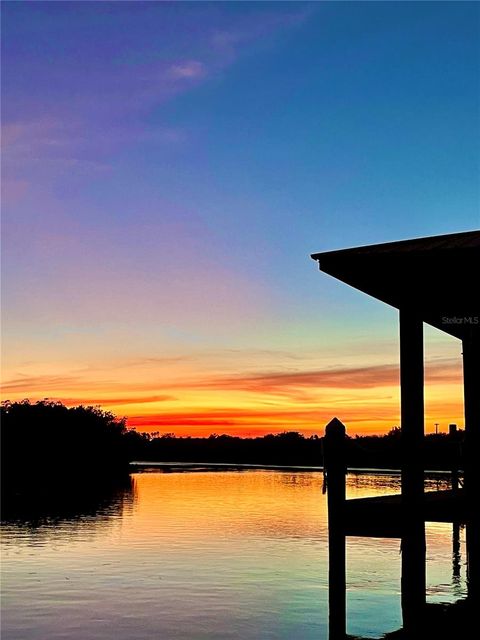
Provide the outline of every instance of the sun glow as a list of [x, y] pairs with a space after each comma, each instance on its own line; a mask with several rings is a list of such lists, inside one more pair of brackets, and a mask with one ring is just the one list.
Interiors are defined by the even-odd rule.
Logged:
[[[60, 400], [68, 405], [97, 405], [127, 419], [129, 426], [143, 432], [174, 433], [179, 436], [207, 436], [213, 433], [250, 436], [287, 431], [298, 431], [305, 434], [322, 434], [324, 425], [335, 415], [347, 425], [350, 434], [382, 434], [399, 424], [398, 364], [379, 364], [378, 357], [370, 359], [369, 364], [360, 365], [357, 357], [350, 357], [351, 365], [335, 366], [332, 360], [319, 357], [319, 365], [313, 369], [311, 360], [297, 360], [294, 367], [285, 367], [285, 354], [265, 357], [264, 368], [251, 366], [251, 354], [220, 355], [203, 353], [194, 357], [170, 357], [127, 360], [75, 370], [67, 364], [53, 363], [41, 367], [34, 364], [22, 367], [22, 375], [12, 376], [3, 386], [3, 397], [12, 401], [29, 397], [32, 401], [47, 398]], [[463, 425], [462, 379], [460, 359], [448, 356], [426, 362], [426, 431], [431, 433], [436, 422], [445, 431], [449, 422]], [[228, 367], [229, 359], [239, 364], [236, 370]]]

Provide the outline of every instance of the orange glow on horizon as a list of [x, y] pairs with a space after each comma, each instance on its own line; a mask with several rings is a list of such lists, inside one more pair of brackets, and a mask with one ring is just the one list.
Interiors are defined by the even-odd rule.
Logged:
[[[71, 407], [80, 404], [98, 406], [120, 417], [126, 416], [128, 427], [143, 432], [173, 433], [178, 436], [208, 437], [212, 433], [251, 437], [287, 431], [297, 431], [307, 436], [315, 434], [322, 435], [324, 427], [334, 415], [344, 422], [351, 435], [383, 434], [400, 424], [399, 407], [399, 389], [393, 385], [371, 389], [324, 388], [315, 393], [311, 391], [303, 398], [282, 397], [277, 395], [219, 390], [201, 391], [186, 388], [178, 392], [144, 396], [134, 393], [129, 397], [120, 398], [117, 394], [104, 392], [101, 397], [86, 396], [80, 393], [66, 397], [59, 394], [29, 395], [32, 402], [48, 397], [53, 400], [58, 400]], [[463, 408], [461, 384], [439, 384], [426, 386], [426, 433], [434, 431], [434, 424], [439, 422], [441, 431], [446, 431], [450, 422], [463, 426]], [[27, 396], [20, 390], [14, 394], [10, 393], [7, 399], [20, 400]]]
[[[3, 398], [13, 401], [29, 398], [32, 402], [47, 398], [60, 401], [69, 406], [79, 405], [98, 406], [120, 417], [126, 416], [128, 426], [142, 432], [173, 433], [178, 436], [208, 436], [214, 433], [248, 437], [288, 431], [322, 435], [324, 426], [335, 416], [345, 423], [350, 435], [384, 434], [400, 423], [399, 368], [395, 361], [395, 353], [354, 351], [349, 345], [347, 352], [338, 347], [325, 354], [295, 353], [294, 357], [283, 351], [208, 352], [129, 359], [80, 368], [75, 363], [53, 362], [40, 366], [34, 363], [24, 365], [20, 375], [15, 368], [1, 390]], [[450, 351], [440, 350], [435, 343], [435, 352], [425, 363], [425, 424], [427, 433], [434, 432], [436, 422], [445, 433], [450, 422], [463, 426], [463, 398], [461, 362], [455, 343]], [[342, 360], [348, 364], [338, 365]]]

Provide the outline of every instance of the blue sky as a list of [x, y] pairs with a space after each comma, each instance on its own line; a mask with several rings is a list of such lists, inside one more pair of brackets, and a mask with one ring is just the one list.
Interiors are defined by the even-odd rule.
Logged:
[[[332, 346], [363, 343], [365, 360], [395, 357], [396, 313], [318, 273], [309, 253], [343, 247], [472, 229], [479, 227], [479, 5], [465, 2], [172, 3], [3, 2], [3, 260], [7, 381], [40, 380], [61, 364], [62, 370], [112, 368], [104, 382], [115, 382], [114, 368], [125, 358], [203, 354], [198, 360], [199, 372], [221, 352], [222, 368], [285, 368], [284, 351], [322, 356]], [[72, 390], [51, 387], [46, 380], [42, 394], [71, 398]], [[251, 348], [277, 354], [266, 364], [251, 356]], [[345, 366], [352, 365], [347, 354], [338, 357]], [[388, 345], [378, 354], [378, 340]]]

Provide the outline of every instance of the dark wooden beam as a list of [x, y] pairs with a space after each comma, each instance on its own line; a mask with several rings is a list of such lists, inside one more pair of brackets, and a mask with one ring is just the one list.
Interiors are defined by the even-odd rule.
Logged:
[[480, 487], [480, 474], [478, 470], [480, 459], [480, 336], [479, 331], [472, 327], [470, 334], [463, 342], [464, 387], [465, 431], [464, 456], [465, 488], [469, 513], [469, 520], [467, 524], [467, 559], [468, 581], [468, 594], [475, 604], [480, 604], [480, 509], [479, 505]]
[[423, 500], [424, 484], [424, 472], [422, 458], [424, 439], [424, 365], [423, 342], [423, 322], [411, 310], [400, 310], [400, 373], [401, 395], [401, 435], [402, 457], [402, 496], [410, 509]]
[[423, 515], [424, 473], [422, 457], [424, 437], [424, 365], [423, 342], [423, 323], [420, 317], [410, 308], [400, 310], [400, 371], [401, 393], [402, 503], [403, 532], [402, 539], [402, 607], [404, 628], [407, 633], [413, 632], [421, 620], [424, 612], [426, 597], [426, 576], [425, 525]]
[[325, 436], [323, 441], [324, 453], [324, 467], [326, 475], [328, 510], [329, 560], [329, 640], [345, 640], [346, 630], [346, 546], [345, 523], [346, 473], [346, 430], [344, 425], [335, 417], [325, 428]]

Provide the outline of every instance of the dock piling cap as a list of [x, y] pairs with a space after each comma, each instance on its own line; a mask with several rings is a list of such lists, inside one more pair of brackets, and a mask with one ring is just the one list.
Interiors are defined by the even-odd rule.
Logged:
[[342, 437], [346, 435], [346, 427], [338, 418], [334, 417], [325, 427], [325, 435], [328, 437]]

